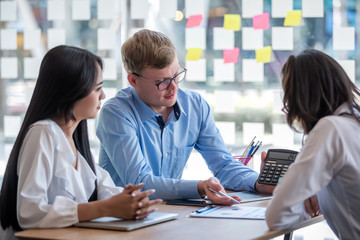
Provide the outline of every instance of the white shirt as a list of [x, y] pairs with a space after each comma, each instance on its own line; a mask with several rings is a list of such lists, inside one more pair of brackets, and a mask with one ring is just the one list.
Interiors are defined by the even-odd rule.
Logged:
[[360, 123], [355, 119], [349, 115], [337, 116], [343, 113], [349, 113], [347, 106], [343, 104], [336, 111], [333, 115], [322, 118], [310, 132], [306, 143], [294, 162], [284, 177], [275, 189], [273, 198], [266, 212], [266, 221], [270, 229], [281, 229], [290, 228], [311, 217], [305, 211], [304, 204], [304, 200], [316, 194], [317, 194], [321, 211], [329, 225], [337, 236], [341, 239], [360, 239], [360, 127]]
[[73, 167], [76, 157], [71, 148], [61, 128], [54, 122], [50, 120], [43, 120], [37, 122], [31, 126], [25, 138], [20, 151], [18, 165], [18, 176], [17, 215], [19, 223], [22, 228], [57, 228], [69, 226], [78, 222], [77, 207], [78, 203], [86, 203], [95, 189], [95, 181], [97, 177], [98, 191], [98, 199], [105, 199], [123, 191], [122, 187], [116, 187], [106, 171], [96, 165], [96, 177], [84, 158], [78, 152], [78, 156], [77, 170]]

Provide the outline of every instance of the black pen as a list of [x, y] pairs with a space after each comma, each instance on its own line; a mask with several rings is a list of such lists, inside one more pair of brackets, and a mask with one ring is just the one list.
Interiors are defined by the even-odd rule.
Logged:
[[251, 155], [252, 158], [253, 156], [262, 144], [262, 140], [255, 148]]

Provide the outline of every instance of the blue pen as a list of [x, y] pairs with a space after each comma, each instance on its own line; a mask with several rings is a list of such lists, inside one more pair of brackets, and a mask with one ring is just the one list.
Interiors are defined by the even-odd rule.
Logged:
[[196, 210], [196, 213], [202, 213], [209, 210], [210, 209], [211, 209], [215, 206], [210, 205], [208, 206], [207, 206], [203, 208]]
[[256, 145], [252, 145], [246, 157], [250, 157], [252, 154], [254, 150], [255, 146]]

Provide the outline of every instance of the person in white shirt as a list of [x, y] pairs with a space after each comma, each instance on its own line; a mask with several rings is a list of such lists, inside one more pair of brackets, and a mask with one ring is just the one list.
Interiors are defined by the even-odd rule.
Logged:
[[359, 101], [360, 90], [349, 78], [342, 67], [331, 57], [320, 51], [312, 49], [302, 51], [298, 56], [290, 56], [282, 69], [283, 78], [282, 85], [284, 92], [283, 102], [288, 125], [298, 131], [300, 126], [308, 137], [296, 159], [274, 191], [274, 195], [266, 212], [266, 221], [270, 229], [279, 229], [292, 228], [303, 221], [318, 214], [309, 215], [304, 204], [304, 200], [314, 195], [317, 197], [321, 212], [329, 225], [339, 239], [360, 239], [360, 210], [359, 206], [360, 190], [360, 109]]
[[139, 191], [143, 184], [120, 187], [116, 187], [108, 173], [95, 164], [90, 148], [88, 136], [86, 119], [95, 118], [100, 109], [101, 101], [105, 96], [102, 87], [102, 60], [97, 56], [84, 49], [68, 46], [59, 46], [50, 50], [45, 56], [42, 62], [33, 95], [20, 130], [10, 155], [5, 173], [1, 190], [1, 224], [5, 232], [5, 238], [14, 236], [13, 231], [32, 228], [56, 228], [70, 226], [80, 221], [84, 221], [106, 216], [117, 217], [127, 219], [136, 219], [143, 218], [157, 209], [149, 209], [152, 205], [160, 203], [162, 200], [149, 200], [148, 196], [154, 193], [155, 190]]

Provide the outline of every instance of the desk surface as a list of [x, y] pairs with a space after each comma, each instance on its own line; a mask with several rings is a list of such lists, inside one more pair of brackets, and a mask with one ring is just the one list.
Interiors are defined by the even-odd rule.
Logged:
[[[272, 238], [289, 232], [291, 231], [269, 231], [269, 230], [264, 220], [227, 219], [201, 218], [195, 218], [189, 217], [190, 213], [200, 207], [182, 206], [162, 204], [158, 206], [159, 211], [179, 213], [178, 219], [143, 228], [129, 232], [106, 230], [79, 228], [72, 227], [57, 229], [32, 229], [19, 232], [15, 235], [22, 239], [26, 238], [47, 239], [85, 239], [102, 240], [123, 239], [130, 240], [141, 239], [154, 240], [171, 239], [175, 240], [192, 239], [233, 239], [239, 237], [238, 239], [255, 239], [259, 240]], [[296, 229], [305, 227], [324, 220], [322, 215], [305, 222]], [[244, 203], [244, 206], [258, 206], [267, 207], [268, 200], [249, 203]]]

